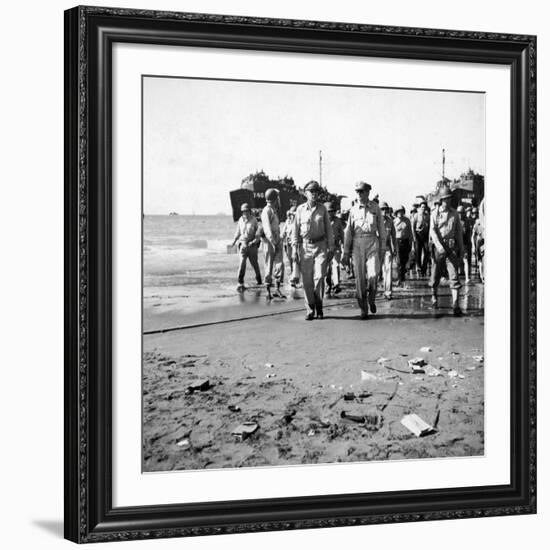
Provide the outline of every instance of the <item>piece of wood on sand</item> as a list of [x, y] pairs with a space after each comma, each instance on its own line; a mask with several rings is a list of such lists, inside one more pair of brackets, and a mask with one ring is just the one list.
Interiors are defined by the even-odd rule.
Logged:
[[418, 437], [421, 437], [427, 435], [436, 431], [433, 427], [428, 424], [416, 414], [410, 414], [405, 416], [401, 420], [401, 424], [403, 425]]

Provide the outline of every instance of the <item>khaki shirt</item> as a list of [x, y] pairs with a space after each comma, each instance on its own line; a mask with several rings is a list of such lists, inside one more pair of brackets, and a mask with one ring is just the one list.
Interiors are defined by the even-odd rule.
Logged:
[[334, 250], [334, 237], [330, 220], [327, 210], [322, 204], [317, 204], [311, 207], [307, 202], [298, 206], [295, 216], [293, 240], [293, 245], [296, 246], [305, 242], [320, 243], [325, 240], [329, 249]]
[[411, 222], [407, 217], [403, 216], [402, 218], [396, 217], [394, 220], [394, 225], [396, 237], [398, 239], [407, 239], [412, 240], [412, 235]]
[[366, 205], [356, 204], [351, 208], [347, 225], [344, 234], [344, 249], [347, 254], [351, 253], [354, 239], [365, 238], [378, 239], [378, 245], [381, 255], [385, 253], [386, 245], [386, 231], [382, 213], [377, 203], [373, 201], [368, 200]]
[[247, 221], [241, 217], [238, 221], [236, 230], [234, 240], [246, 244], [248, 244], [256, 240], [256, 235], [258, 227], [258, 224], [255, 218], [252, 215]]
[[464, 251], [462, 227], [458, 213], [454, 209], [450, 208], [443, 212], [440, 208], [433, 211], [430, 228], [430, 236], [436, 248], [439, 252], [443, 252], [446, 248], [450, 248], [456, 251], [461, 257]]
[[263, 208], [261, 215], [261, 219], [263, 231], [266, 239], [271, 243], [275, 245], [279, 243], [281, 239], [280, 234], [280, 228], [279, 219], [277, 213], [273, 207], [268, 204]]

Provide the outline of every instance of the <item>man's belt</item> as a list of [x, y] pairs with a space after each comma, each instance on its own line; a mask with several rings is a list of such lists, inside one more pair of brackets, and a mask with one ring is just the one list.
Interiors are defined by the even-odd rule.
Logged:
[[308, 244], [315, 244], [322, 241], [326, 239], [325, 235], [323, 235], [319, 237], [314, 239], [303, 239], [303, 243], [304, 242]]

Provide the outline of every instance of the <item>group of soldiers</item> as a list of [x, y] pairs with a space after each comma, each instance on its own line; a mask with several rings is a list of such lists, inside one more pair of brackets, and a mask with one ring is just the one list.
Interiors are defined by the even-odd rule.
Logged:
[[243, 204], [232, 246], [237, 243], [240, 256], [237, 291], [243, 292], [247, 260], [252, 264], [259, 286], [262, 282], [258, 259], [258, 248], [263, 241], [265, 261], [264, 280], [267, 298], [285, 298], [281, 290], [284, 276], [284, 254], [290, 266], [290, 285], [295, 288], [301, 276], [306, 310], [306, 320], [323, 319], [323, 299], [327, 283], [329, 292], [340, 293], [341, 265], [355, 280], [357, 300], [363, 320], [376, 312], [376, 293], [379, 280], [383, 282], [383, 292], [386, 299], [392, 299], [393, 281], [392, 270], [394, 258], [398, 267], [397, 286], [403, 284], [408, 269], [414, 266], [419, 276], [430, 275], [431, 301], [434, 308], [438, 308], [438, 288], [443, 276], [448, 280], [452, 296], [452, 309], [455, 316], [463, 314], [459, 305], [460, 273], [464, 271], [466, 282], [470, 281], [472, 258], [477, 263], [481, 280], [484, 280], [483, 264], [484, 250], [484, 200], [478, 209], [459, 207], [455, 210], [451, 205], [451, 190], [447, 185], [441, 189], [431, 211], [424, 196], [419, 195], [409, 218], [403, 205], [392, 211], [387, 203], [369, 199], [371, 185], [363, 180], [355, 184], [356, 199], [348, 213], [346, 224], [337, 214], [334, 203], [322, 203], [318, 200], [321, 188], [318, 182], [312, 180], [305, 185], [306, 203], [289, 208], [286, 222], [281, 226], [278, 214], [278, 192], [271, 188], [265, 193], [266, 204], [261, 213], [259, 224], [247, 203]]

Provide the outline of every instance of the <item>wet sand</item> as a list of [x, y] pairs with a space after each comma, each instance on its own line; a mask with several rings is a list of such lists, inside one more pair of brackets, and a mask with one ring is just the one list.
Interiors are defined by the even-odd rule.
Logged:
[[[450, 314], [449, 290], [442, 287], [440, 309], [431, 310], [426, 280], [410, 282], [407, 289], [396, 289], [393, 301], [377, 300], [378, 312], [365, 321], [359, 319], [351, 281], [345, 283], [343, 293], [325, 301], [325, 319], [305, 322], [301, 291], [267, 305], [260, 290], [251, 288], [243, 296], [227, 295], [222, 307], [208, 308], [181, 315], [185, 305], [181, 299], [171, 304], [161, 297], [143, 340], [143, 463], [145, 471], [285, 465], [415, 458], [483, 455], [484, 449], [484, 363], [477, 357], [483, 355], [483, 286], [478, 284], [463, 288], [464, 317], [456, 318]], [[437, 430], [419, 439], [400, 423], [403, 415], [415, 413]], [[419, 356], [441, 371], [441, 375], [412, 374], [406, 361]], [[231, 432], [244, 421], [258, 424], [257, 432], [240, 442]], [[210, 389], [188, 393], [186, 389], [199, 379], [209, 379]], [[193, 328], [163, 332], [155, 331], [185, 325]], [[244, 310], [251, 318], [235, 321]], [[342, 413], [358, 417], [359, 422], [342, 417]], [[419, 350], [427, 345], [432, 351]]]

